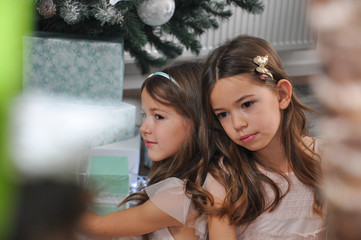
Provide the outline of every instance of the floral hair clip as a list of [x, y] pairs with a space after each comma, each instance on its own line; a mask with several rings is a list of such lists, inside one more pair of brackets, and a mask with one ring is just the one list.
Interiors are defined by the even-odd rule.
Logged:
[[266, 56], [258, 56], [253, 59], [253, 62], [259, 66], [256, 69], [257, 72], [261, 74], [260, 76], [262, 80], [266, 80], [266, 79], [268, 76], [272, 78], [273, 80], [273, 75], [271, 73], [265, 66], [267, 65], [268, 61], [268, 55], [264, 55]]

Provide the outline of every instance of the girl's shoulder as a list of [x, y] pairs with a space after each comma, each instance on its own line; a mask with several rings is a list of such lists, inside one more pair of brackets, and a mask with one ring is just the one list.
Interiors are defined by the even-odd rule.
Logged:
[[[174, 177], [170, 177], [144, 188], [148, 196], [150, 201], [159, 209], [178, 221], [183, 224], [184, 229], [187, 228], [191, 228], [195, 229], [195, 235], [199, 237], [199, 239], [204, 239], [206, 235], [206, 222], [198, 219], [196, 221], [192, 220], [196, 213], [194, 208], [192, 204], [192, 198], [186, 192], [185, 185], [187, 181]], [[155, 235], [155, 238], [150, 239], [169, 239], [162, 237], [162, 238], [158, 235]], [[172, 235], [166, 231], [162, 231], [162, 236], [165, 234], [168, 236]], [[177, 231], [179, 231], [183, 228], [176, 227]], [[157, 232], [157, 234], [160, 234], [161, 232]]]
[[191, 203], [191, 199], [186, 195], [185, 190], [185, 181], [175, 177], [171, 177], [163, 180], [157, 183], [151, 185], [145, 188], [145, 192], [146, 192], [148, 196], [150, 201], [158, 208], [172, 217], [176, 219], [181, 223], [185, 224], [188, 216], [187, 215], [190, 208]]
[[213, 177], [212, 174], [208, 173], [204, 183], [204, 185], [203, 187], [212, 194], [212, 196], [216, 198], [217, 199], [222, 200], [224, 199], [226, 195], [226, 191], [224, 186]]
[[157, 199], [161, 196], [163, 198], [169, 198], [186, 195], [185, 194], [185, 188], [184, 190], [185, 181], [175, 177], [170, 177], [158, 182], [148, 186], [144, 189], [150, 199], [153, 200], [153, 199]]

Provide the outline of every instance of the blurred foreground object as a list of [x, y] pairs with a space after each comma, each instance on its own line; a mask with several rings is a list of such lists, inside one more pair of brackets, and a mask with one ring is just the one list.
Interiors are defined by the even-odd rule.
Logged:
[[[69, 173], [73, 174], [79, 161], [83, 157], [87, 154], [91, 147], [101, 145], [109, 138], [113, 141], [113, 135], [118, 134], [117, 129], [121, 128], [124, 124], [119, 116], [117, 122], [113, 122], [108, 112], [113, 109], [109, 106], [104, 107], [80, 102], [80, 103], [64, 98], [51, 95], [46, 95], [39, 92], [25, 92], [14, 101], [12, 121], [12, 130], [11, 134], [12, 146], [12, 153], [17, 167], [22, 174], [29, 177], [35, 177], [50, 176], [54, 177]], [[119, 111], [116, 105], [113, 115]]]
[[86, 211], [89, 198], [88, 193], [81, 186], [77, 185], [73, 182], [67, 181], [61, 181], [48, 178], [34, 179], [22, 183], [19, 188], [19, 196], [15, 213], [15, 220], [12, 229], [12, 234], [9, 240], [76, 240], [77, 223], [83, 213]]
[[14, 204], [14, 198], [16, 194], [16, 188], [13, 179], [15, 174], [11, 160], [8, 145], [8, 134], [10, 99], [16, 95], [21, 89], [22, 58], [21, 54], [22, 46], [22, 36], [32, 29], [32, 1], [12, 0], [0, 0], [0, 7], [0, 64], [1, 68], [0, 73], [0, 239], [6, 239], [9, 227], [12, 221], [12, 212]]
[[361, 239], [361, 129], [361, 63], [360, 59], [361, 53], [361, 0], [331, 0], [329, 1], [316, 1], [313, 7], [312, 16], [315, 21], [313, 26], [315, 30], [319, 32], [320, 56], [324, 59], [326, 76], [322, 79], [317, 79], [314, 89], [321, 102], [327, 111], [322, 122], [321, 134], [325, 136], [325, 150], [323, 163], [324, 175], [324, 191], [326, 203], [326, 217], [329, 227], [328, 240], [346, 240]]

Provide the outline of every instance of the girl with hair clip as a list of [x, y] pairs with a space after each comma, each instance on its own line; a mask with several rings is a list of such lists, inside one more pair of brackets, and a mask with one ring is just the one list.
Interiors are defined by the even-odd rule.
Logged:
[[102, 216], [88, 212], [82, 220], [81, 229], [84, 234], [96, 237], [108, 238], [143, 235], [130, 239], [152, 239], [168, 240], [187, 239], [206, 239], [206, 219], [202, 218], [203, 202], [211, 197], [202, 187], [206, 175], [197, 174], [202, 170], [203, 163], [198, 142], [198, 130], [200, 126], [200, 83], [204, 64], [196, 62], [184, 62], [167, 67], [163, 71], [151, 74], [144, 82], [141, 87], [141, 95], [142, 109], [144, 113], [143, 120], [140, 130], [143, 139], [148, 150], [148, 156], [153, 162], [148, 185], [145, 190], [131, 195], [124, 200], [122, 204], [131, 201], [138, 201], [137, 206], [131, 208], [110, 213]]
[[[312, 111], [300, 102], [293, 92], [292, 88], [278, 55], [270, 43], [260, 38], [249, 36], [238, 36], [220, 46], [211, 53], [206, 63], [202, 85], [202, 103], [206, 121], [208, 154], [205, 159], [209, 159], [209, 174], [206, 180], [206, 188], [222, 206], [218, 210], [218, 215], [209, 215], [209, 239], [294, 239], [325, 239], [326, 232], [323, 220], [323, 202], [320, 194], [321, 176], [319, 141], [312, 137], [308, 136], [304, 111]], [[226, 224], [233, 228], [226, 238], [218, 234], [218, 228]]]

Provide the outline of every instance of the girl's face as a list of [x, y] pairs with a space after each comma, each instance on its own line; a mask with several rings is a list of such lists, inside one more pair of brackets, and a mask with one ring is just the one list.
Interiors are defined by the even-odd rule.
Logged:
[[235, 143], [252, 151], [258, 151], [263, 149], [268, 146], [273, 141], [280, 141], [280, 136], [281, 110], [288, 106], [284, 106], [284, 104], [278, 95], [274, 93], [271, 89], [265, 86], [255, 83], [253, 79], [247, 74], [243, 74], [221, 79], [217, 81], [212, 90], [210, 96], [211, 105], [214, 112], [226, 133]]
[[148, 93], [145, 88], [141, 93], [142, 109], [144, 113], [144, 118], [140, 130], [143, 139], [148, 150], [148, 156], [153, 161], [160, 161], [172, 156], [177, 152], [190, 133], [191, 120], [184, 117], [177, 113], [173, 107], [167, 106], [156, 101]]

